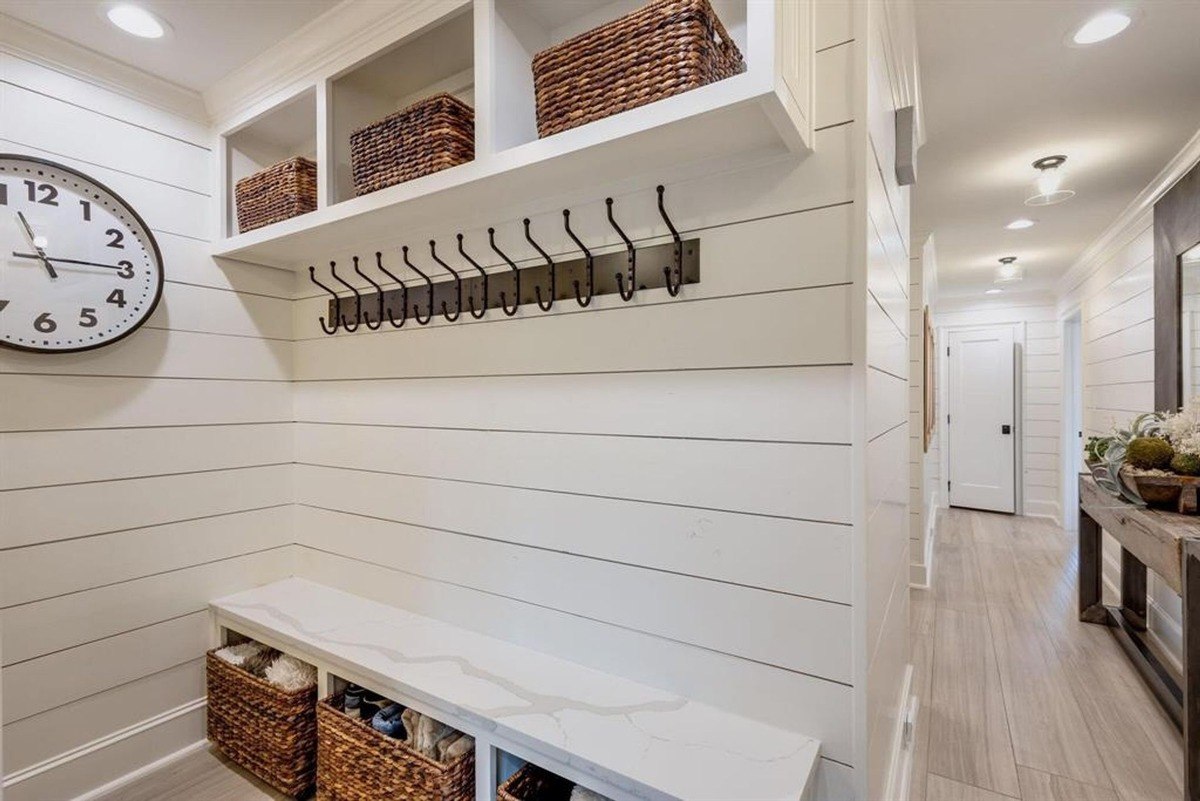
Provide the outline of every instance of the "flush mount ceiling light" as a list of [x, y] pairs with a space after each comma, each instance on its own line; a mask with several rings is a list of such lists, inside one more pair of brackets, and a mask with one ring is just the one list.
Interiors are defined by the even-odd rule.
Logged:
[[1062, 186], [1065, 178], [1064, 165], [1067, 157], [1062, 154], [1040, 158], [1031, 165], [1038, 171], [1033, 188], [1033, 194], [1024, 201], [1027, 206], [1046, 206], [1063, 202], [1076, 195], [1073, 190], [1066, 189]]
[[1111, 38], [1123, 32], [1131, 23], [1131, 18], [1126, 14], [1116, 11], [1108, 11], [1100, 14], [1090, 19], [1076, 31], [1072, 37], [1072, 41], [1078, 45], [1091, 45]]
[[138, 6], [127, 4], [120, 4], [109, 8], [106, 13], [108, 20], [114, 25], [127, 33], [141, 38], [152, 39], [162, 38], [166, 33], [169, 27], [165, 22], [150, 12]]
[[1019, 218], [1012, 221], [1005, 226], [1006, 229], [1011, 230], [1019, 230], [1028, 228], [1035, 225], [1037, 221], [1025, 218]]
[[999, 288], [990, 288], [985, 291], [984, 295], [992, 295], [999, 294], [1003, 292], [1003, 290]]
[[1015, 264], [1017, 258], [1013, 256], [1007, 256], [999, 259], [1000, 265], [996, 270], [994, 281], [995, 284], [1002, 284], [1014, 282], [1022, 280], [1023, 276], [1023, 268]]

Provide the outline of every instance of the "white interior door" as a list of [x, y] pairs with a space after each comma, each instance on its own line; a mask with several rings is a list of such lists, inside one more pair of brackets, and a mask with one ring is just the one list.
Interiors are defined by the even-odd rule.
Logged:
[[1014, 340], [1011, 326], [950, 332], [948, 339], [948, 414], [946, 431], [949, 441], [949, 505], [1009, 513], [1015, 512], [1015, 442], [1017, 437], [1014, 388]]

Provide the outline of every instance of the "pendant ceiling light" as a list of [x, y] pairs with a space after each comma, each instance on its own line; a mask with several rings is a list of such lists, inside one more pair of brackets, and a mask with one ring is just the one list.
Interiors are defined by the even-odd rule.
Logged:
[[1075, 195], [1074, 191], [1063, 188], [1065, 176], [1064, 166], [1067, 157], [1063, 155], [1056, 155], [1040, 158], [1031, 165], [1039, 172], [1034, 182], [1033, 194], [1025, 200], [1025, 204], [1031, 206], [1045, 206], [1060, 203], [1069, 199]]
[[1016, 264], [1016, 257], [1012, 256], [1007, 256], [999, 259], [1000, 265], [996, 270], [994, 281], [995, 284], [1004, 284], [1019, 281], [1023, 279], [1023, 268]]

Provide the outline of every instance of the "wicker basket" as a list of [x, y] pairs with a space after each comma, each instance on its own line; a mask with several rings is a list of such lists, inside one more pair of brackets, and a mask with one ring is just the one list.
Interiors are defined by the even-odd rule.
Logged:
[[335, 695], [320, 702], [317, 707], [318, 751], [317, 801], [380, 801], [384, 799], [406, 799], [410, 801], [474, 801], [475, 757], [473, 750], [446, 764], [427, 758], [404, 743], [375, 731], [369, 724], [342, 712], [342, 695]]
[[217, 657], [214, 650], [207, 653], [207, 720], [208, 738], [229, 758], [284, 794], [294, 797], [306, 795], [314, 784], [316, 772], [316, 686], [292, 692], [284, 691]]
[[742, 56], [707, 0], [655, 0], [641, 9], [540, 52], [532, 60], [539, 136], [544, 137], [736, 75], [746, 70]]
[[450, 94], [441, 93], [414, 104], [377, 122], [353, 132], [350, 141], [353, 178], [356, 195], [361, 195], [471, 161], [474, 157], [474, 110]]
[[283, 161], [250, 176], [243, 178], [236, 183], [235, 190], [239, 231], [244, 232], [310, 212], [317, 208], [317, 168], [314, 162], [301, 156]]
[[497, 791], [497, 801], [569, 801], [575, 784], [571, 781], [532, 764], [527, 763], [501, 784]]

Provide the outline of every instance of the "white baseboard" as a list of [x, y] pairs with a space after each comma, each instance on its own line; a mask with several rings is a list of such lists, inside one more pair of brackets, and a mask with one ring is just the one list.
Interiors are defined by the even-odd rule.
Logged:
[[208, 746], [208, 740], [200, 740], [121, 777], [76, 797], [71, 801], [92, 801], [110, 793], [164, 767], [190, 754], [200, 750]]
[[936, 534], [939, 507], [937, 501], [937, 491], [931, 493], [924, 535], [923, 564], [910, 564], [910, 587], [920, 589], [928, 589], [932, 586], [934, 545]]
[[[131, 738], [138, 736], [158, 727], [190, 714], [206, 706], [206, 698], [199, 698], [149, 718], [7, 775], [3, 778], [3, 788], [11, 789], [23, 783], [37, 778]], [[206, 741], [201, 741], [140, 769], [77, 797], [74, 801], [84, 801], [101, 795], [158, 767], [162, 764], [202, 745]]]
[[912, 686], [914, 674], [913, 666], [909, 664], [906, 668], [900, 697], [903, 701], [893, 732], [883, 801], [908, 801], [911, 781], [915, 741], [911, 733], [915, 730], [917, 699], [912, 693]]

